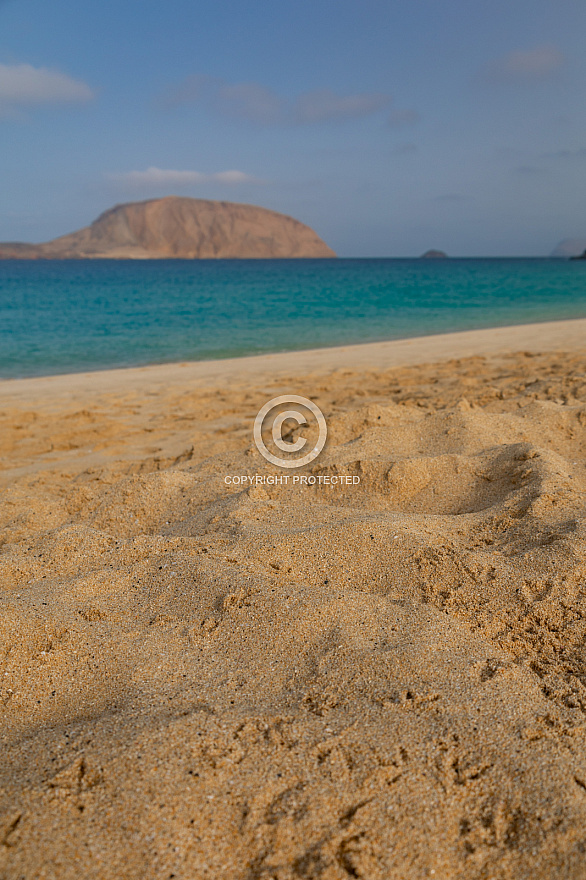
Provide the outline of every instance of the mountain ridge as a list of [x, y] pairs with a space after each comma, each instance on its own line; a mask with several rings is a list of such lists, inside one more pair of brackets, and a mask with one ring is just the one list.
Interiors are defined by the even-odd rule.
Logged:
[[170, 196], [162, 198], [119, 204], [106, 210], [88, 226], [45, 243], [29, 244], [18, 242], [0, 243], [0, 259], [160, 259], [307, 258], [336, 257], [334, 251], [309, 227], [292, 217], [264, 208], [248, 204]]

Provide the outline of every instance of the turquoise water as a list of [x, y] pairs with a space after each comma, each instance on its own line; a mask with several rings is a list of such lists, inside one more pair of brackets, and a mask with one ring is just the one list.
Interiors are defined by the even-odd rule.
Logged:
[[586, 317], [586, 263], [547, 259], [472, 259], [427, 261], [399, 259], [341, 259], [337, 260], [115, 261], [0, 261], [0, 377], [31, 376], [185, 360], [208, 359], [372, 341], [529, 322]]

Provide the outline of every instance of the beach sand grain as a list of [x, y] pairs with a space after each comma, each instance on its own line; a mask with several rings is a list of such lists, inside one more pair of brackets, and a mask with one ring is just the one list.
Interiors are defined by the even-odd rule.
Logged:
[[[421, 878], [586, 878], [586, 320], [257, 358], [0, 382], [0, 688], [3, 758], [0, 770], [0, 876], [11, 878], [230, 878], [250, 880]], [[289, 392], [313, 399], [328, 418], [326, 449], [303, 474], [360, 476], [360, 484], [344, 486], [226, 485], [225, 475], [277, 475], [252, 444], [252, 420], [266, 400]]]

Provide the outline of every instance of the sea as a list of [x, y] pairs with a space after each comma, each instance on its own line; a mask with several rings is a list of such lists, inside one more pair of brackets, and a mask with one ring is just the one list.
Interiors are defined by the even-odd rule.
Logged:
[[307, 259], [299, 260], [131, 260], [0, 261], [0, 378], [28, 377], [171, 362], [205, 360], [369, 342], [517, 324], [586, 317], [586, 262], [555, 259]]

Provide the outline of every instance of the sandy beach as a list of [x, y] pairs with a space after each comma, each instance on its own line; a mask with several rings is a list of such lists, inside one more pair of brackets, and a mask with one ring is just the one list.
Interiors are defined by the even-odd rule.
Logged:
[[[395, 880], [543, 880], [586, 877], [586, 319], [294, 353], [0, 382], [0, 694], [2, 709], [0, 788], [0, 877], [4, 880], [195, 880]], [[252, 422], [265, 401], [289, 392], [312, 399], [326, 415], [329, 441], [320, 456], [302, 470], [309, 475], [360, 477], [359, 484], [233, 486], [226, 476], [278, 474], [253, 445]]]

